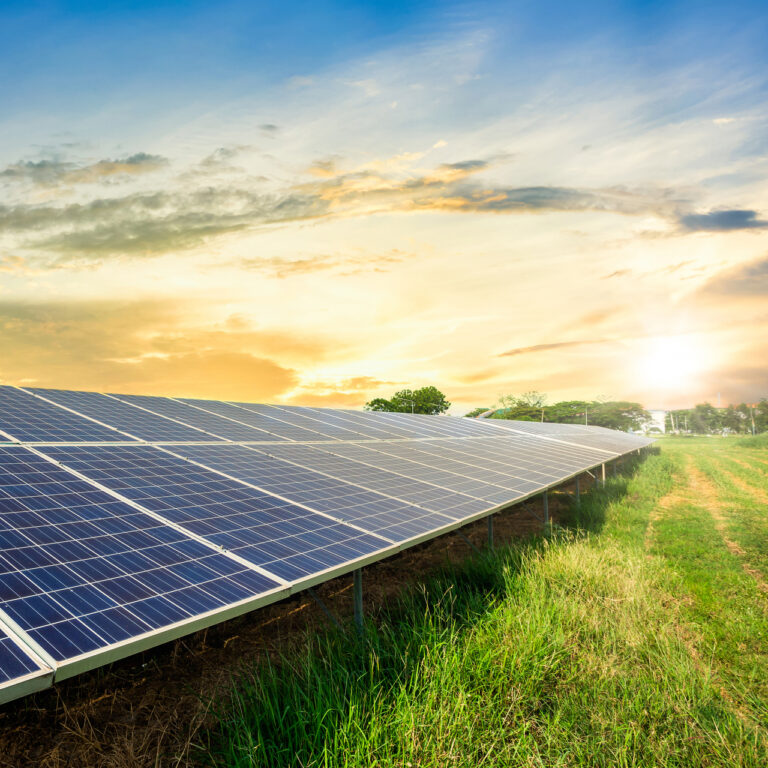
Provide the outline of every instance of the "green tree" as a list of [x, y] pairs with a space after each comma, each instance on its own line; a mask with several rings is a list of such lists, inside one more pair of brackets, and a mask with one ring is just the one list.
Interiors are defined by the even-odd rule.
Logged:
[[487, 411], [492, 410], [490, 406], [485, 407], [478, 407], [465, 414], [464, 417], [469, 418], [476, 418]]
[[443, 413], [449, 409], [451, 404], [442, 392], [433, 386], [428, 386], [415, 390], [406, 389], [396, 392], [390, 399], [376, 398], [365, 404], [365, 410], [425, 414], [433, 415]]

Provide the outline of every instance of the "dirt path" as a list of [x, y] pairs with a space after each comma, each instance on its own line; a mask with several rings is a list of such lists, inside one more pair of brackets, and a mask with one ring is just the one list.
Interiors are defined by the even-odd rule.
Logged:
[[[745, 562], [746, 553], [740, 545], [727, 536], [727, 523], [717, 491], [714, 485], [704, 472], [698, 469], [690, 457], [686, 457], [686, 470], [691, 488], [699, 504], [707, 510], [713, 519], [716, 529], [729, 551], [737, 557], [743, 570], [754, 579], [758, 587], [764, 594], [768, 595], [768, 583], [762, 573]], [[730, 478], [740, 479], [718, 465], [718, 470]], [[750, 490], [750, 486], [744, 483], [745, 490]], [[738, 483], [733, 483], [740, 487]]]
[[[718, 505], [716, 491], [705, 475], [696, 468], [690, 456], [685, 456], [685, 481], [681, 480], [670, 493], [661, 498], [651, 514], [645, 540], [646, 552], [653, 544], [654, 524], [680, 504], [701, 504], [703, 494], [705, 501], [704, 506], [712, 515], [717, 529], [729, 550], [740, 559], [742, 567], [760, 584], [762, 589], [766, 587], [761, 575], [753, 573], [743, 563], [743, 550], [724, 536], [725, 521], [716, 509]], [[762, 723], [752, 714], [747, 706], [736, 699], [726, 687], [712, 659], [704, 660], [698, 648], [702, 638], [698, 637], [693, 627], [676, 614], [673, 620], [676, 634], [685, 647], [695, 667], [702, 676], [710, 679], [718, 694], [746, 729], [755, 731], [762, 742], [768, 745], [768, 736]], [[678, 614], [681, 601], [679, 596], [670, 596], [670, 604], [674, 613]]]
[[[725, 476], [737, 487], [742, 491], [750, 495], [758, 502], [768, 505], [768, 493], [761, 489], [752, 485], [733, 473], [720, 466], [719, 471]], [[728, 457], [736, 463], [747, 469], [754, 470], [750, 465], [732, 457]]]

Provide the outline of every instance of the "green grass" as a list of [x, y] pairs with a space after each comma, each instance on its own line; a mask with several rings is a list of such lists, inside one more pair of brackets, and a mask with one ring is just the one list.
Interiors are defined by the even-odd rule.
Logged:
[[[715, 477], [718, 462], [744, 451], [736, 441], [664, 441], [660, 455], [651, 455], [632, 476], [610, 478], [606, 490], [592, 490], [566, 517], [567, 527], [555, 531], [553, 537], [503, 548], [432, 576], [368, 624], [362, 641], [352, 633], [329, 632], [310, 635], [305, 650], [243, 671], [233, 685], [232, 695], [214, 703], [215, 722], [200, 747], [206, 761], [223, 766], [733, 766], [768, 766], [768, 629], [765, 597], [736, 554], [729, 551], [697, 489], [688, 487], [687, 462], [698, 462], [707, 477]], [[734, 533], [759, 513], [731, 483], [711, 484]], [[755, 543], [751, 563], [768, 556], [764, 543]]]

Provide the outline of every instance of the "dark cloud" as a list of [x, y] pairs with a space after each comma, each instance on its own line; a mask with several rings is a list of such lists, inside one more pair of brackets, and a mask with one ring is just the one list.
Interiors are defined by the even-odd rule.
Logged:
[[739, 297], [744, 298], [752, 296], [764, 298], [768, 296], [768, 255], [755, 261], [719, 272], [700, 289], [699, 294], [705, 296], [710, 295]]
[[441, 167], [445, 169], [465, 171], [473, 171], [473, 172], [485, 169], [491, 164], [486, 160], [477, 159], [473, 160], [466, 160], [453, 163], [443, 164]]
[[213, 237], [262, 225], [314, 218], [327, 213], [327, 205], [324, 201], [301, 194], [278, 196], [260, 195], [247, 190], [209, 187], [186, 194], [165, 193], [137, 194], [117, 198], [97, 199], [85, 204], [71, 204], [62, 206], [40, 205], [0, 206], [0, 232], [20, 232], [27, 236], [27, 246], [85, 260], [114, 255], [154, 255], [196, 246]]
[[691, 232], [708, 231], [723, 232], [747, 229], [757, 229], [768, 228], [768, 220], [759, 219], [757, 211], [746, 209], [732, 209], [730, 210], [716, 210], [701, 214], [687, 214], [679, 216], [679, 223], [684, 230]]
[[259, 126], [260, 130], [265, 133], [274, 135], [280, 131], [280, 126], [270, 123], [264, 123]]
[[167, 157], [140, 152], [121, 159], [103, 160], [88, 164], [79, 164], [61, 159], [19, 162], [0, 171], [0, 178], [9, 181], [23, 181], [41, 185], [48, 185], [86, 183], [93, 183], [108, 177], [140, 174], [154, 171], [168, 164]]

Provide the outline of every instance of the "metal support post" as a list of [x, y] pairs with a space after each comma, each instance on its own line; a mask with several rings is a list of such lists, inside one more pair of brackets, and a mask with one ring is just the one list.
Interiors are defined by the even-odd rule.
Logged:
[[605, 487], [606, 481], [606, 466], [604, 462], [601, 466], [601, 487]]
[[544, 520], [545, 532], [548, 533], [549, 521], [549, 512], [548, 495], [548, 491], [544, 491], [542, 495], [543, 507]]
[[575, 494], [576, 504], [580, 506], [580, 478], [577, 476], [575, 479]]
[[342, 630], [342, 626], [321, 598], [317, 594], [314, 589], [308, 588], [307, 592], [317, 604], [329, 620], [337, 629]]
[[456, 530], [455, 532], [459, 537], [463, 539], [468, 546], [477, 554], [481, 554], [480, 550], [476, 547], [462, 531]]
[[493, 515], [488, 515], [488, 545], [493, 552], [494, 548], [494, 520]]
[[357, 569], [353, 571], [353, 591], [354, 613], [354, 620], [358, 633], [362, 635], [363, 631], [363, 607], [362, 584], [362, 569]]

